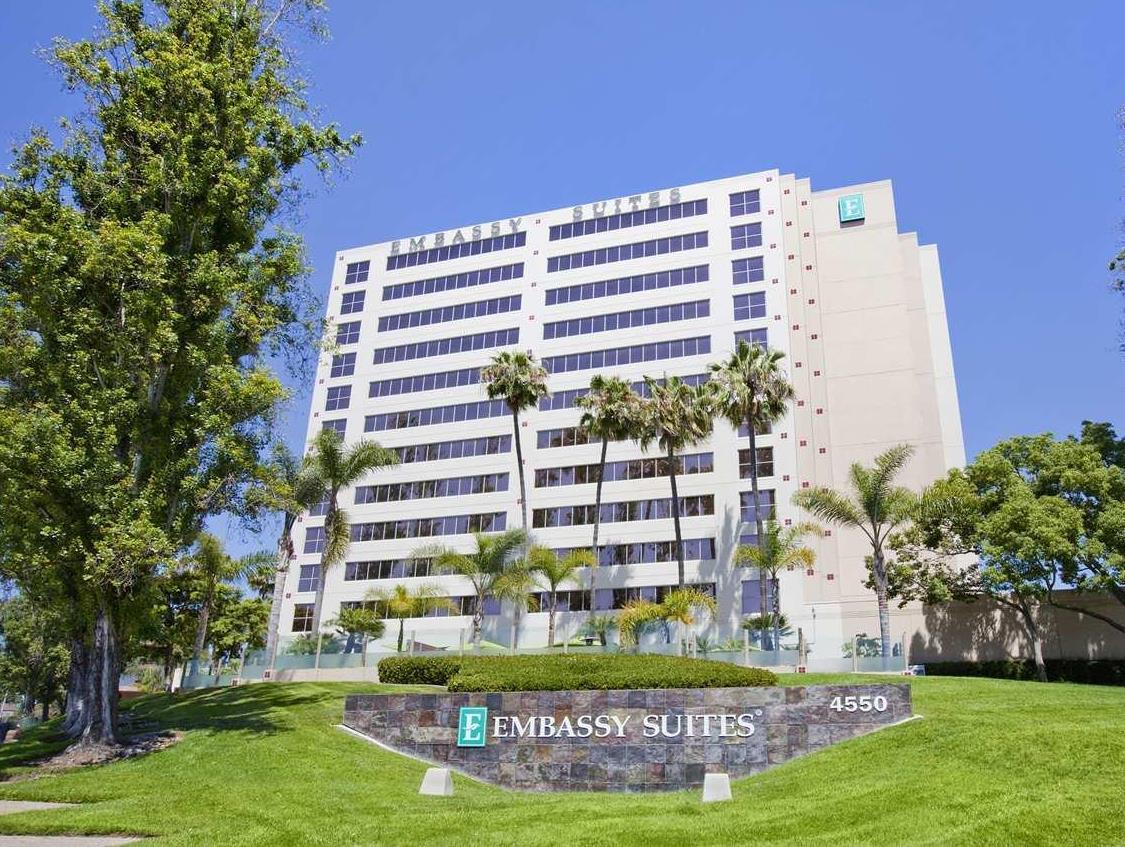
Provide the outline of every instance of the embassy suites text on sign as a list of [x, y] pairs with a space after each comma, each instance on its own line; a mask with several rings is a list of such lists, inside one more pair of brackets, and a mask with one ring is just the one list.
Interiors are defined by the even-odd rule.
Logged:
[[636, 733], [639, 726], [640, 735], [645, 738], [704, 737], [751, 737], [755, 731], [754, 718], [762, 714], [761, 710], [741, 714], [721, 713], [687, 714], [645, 714], [635, 721], [633, 715], [602, 714], [555, 717], [550, 715], [521, 717], [517, 716], [494, 716], [491, 721], [491, 738], [626, 738], [629, 731]]

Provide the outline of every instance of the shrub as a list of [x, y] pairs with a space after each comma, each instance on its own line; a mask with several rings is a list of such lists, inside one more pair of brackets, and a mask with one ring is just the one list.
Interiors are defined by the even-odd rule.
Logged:
[[380, 680], [387, 683], [445, 685], [452, 691], [490, 691], [589, 690], [668, 688], [748, 687], [776, 685], [777, 677], [768, 670], [742, 667], [724, 662], [655, 655], [555, 655], [436, 657], [400, 657], [384, 659], [379, 664]]
[[[1045, 663], [1049, 681], [1104, 685], [1125, 686], [1125, 660], [1101, 660], [1047, 659]], [[1018, 660], [1011, 659], [973, 662], [967, 661], [925, 662], [926, 675], [941, 676], [964, 676], [1024, 680], [1033, 680], [1037, 678], [1034, 662], [1030, 660]]]

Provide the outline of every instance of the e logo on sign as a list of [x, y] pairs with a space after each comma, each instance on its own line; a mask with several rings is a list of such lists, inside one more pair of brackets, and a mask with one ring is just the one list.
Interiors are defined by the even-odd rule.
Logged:
[[839, 223], [845, 223], [865, 220], [865, 215], [864, 198], [862, 194], [854, 194], [840, 197], [838, 200]]
[[487, 721], [487, 707], [460, 707], [457, 737], [457, 747], [485, 747], [485, 732]]

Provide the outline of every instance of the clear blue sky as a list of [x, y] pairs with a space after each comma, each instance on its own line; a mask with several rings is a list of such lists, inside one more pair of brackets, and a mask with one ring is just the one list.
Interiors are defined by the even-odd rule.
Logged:
[[[302, 48], [314, 100], [328, 117], [368, 140], [341, 182], [316, 191], [300, 223], [314, 268], [313, 286], [323, 294], [336, 249], [528, 212], [774, 167], [811, 178], [814, 188], [893, 178], [900, 226], [940, 248], [966, 444], [970, 456], [1012, 433], [1075, 431], [1083, 418], [1112, 421], [1125, 430], [1125, 356], [1118, 349], [1124, 300], [1108, 291], [1106, 264], [1121, 242], [1125, 175], [1116, 112], [1125, 104], [1124, 3], [758, 2], [598, 2], [383, 3], [335, 0], [328, 21], [334, 37]], [[58, 34], [80, 38], [94, 24], [93, 0], [6, 2], [0, 14], [1, 141], [10, 146], [32, 123], [48, 123], [74, 106], [33, 51]], [[287, 420], [291, 444], [299, 449], [308, 410], [308, 394], [299, 391]]]

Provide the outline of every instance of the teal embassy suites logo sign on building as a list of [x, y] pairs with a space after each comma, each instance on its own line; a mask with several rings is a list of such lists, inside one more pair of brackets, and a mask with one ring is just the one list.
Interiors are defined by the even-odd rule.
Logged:
[[457, 733], [457, 747], [484, 747], [485, 743], [488, 707], [479, 707], [467, 706], [460, 708]]
[[838, 215], [840, 223], [846, 223], [865, 220], [865, 207], [863, 194], [852, 194], [838, 197]]

